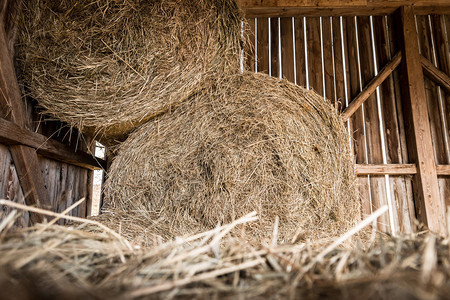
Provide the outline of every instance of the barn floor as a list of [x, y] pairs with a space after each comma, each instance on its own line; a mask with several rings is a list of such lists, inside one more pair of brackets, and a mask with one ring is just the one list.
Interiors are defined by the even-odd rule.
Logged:
[[374, 232], [362, 232], [362, 226], [334, 240], [313, 242], [309, 241], [281, 244], [271, 241], [261, 241], [239, 238], [230, 234], [231, 229], [256, 220], [254, 215], [248, 215], [231, 224], [225, 225], [210, 231], [147, 247], [140, 247], [102, 225], [90, 220], [68, 226], [41, 224], [31, 228], [9, 230], [17, 214], [11, 213], [0, 225], [0, 299], [79, 299], [151, 299], [157, 298], [171, 299], [284, 299], [288, 297], [294, 299], [447, 299], [450, 291], [450, 254], [449, 241], [428, 233], [406, 236], [394, 237]]

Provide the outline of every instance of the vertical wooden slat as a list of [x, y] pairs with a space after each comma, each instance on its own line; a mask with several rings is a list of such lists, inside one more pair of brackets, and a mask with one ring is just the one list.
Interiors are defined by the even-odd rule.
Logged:
[[[394, 76], [390, 75], [379, 87], [382, 113], [385, 133], [387, 163], [404, 163], [401, 146], [398, 114], [396, 96], [394, 88]], [[412, 197], [412, 194], [408, 194], [407, 184], [405, 178], [401, 176], [390, 176], [391, 198], [397, 212], [397, 219], [400, 232], [407, 233], [413, 232], [414, 223], [411, 219], [410, 210], [414, 211], [414, 207], [410, 205], [410, 201], [407, 196]], [[374, 17], [373, 18], [376, 54], [379, 69], [384, 65], [389, 62], [393, 54], [389, 46], [389, 34], [387, 30], [387, 22], [384, 16]]]
[[[359, 73], [357, 61], [358, 54], [357, 52], [356, 29], [354, 19], [354, 17], [344, 17], [343, 21], [346, 27], [344, 34], [346, 34], [346, 49], [348, 61], [348, 71], [347, 78], [349, 86], [349, 99], [353, 99], [357, 96], [361, 89], [359, 82]], [[364, 124], [362, 108], [359, 108], [353, 115], [350, 120], [352, 128], [353, 140], [353, 147], [355, 159], [355, 163], [368, 163], [366, 153], [365, 147]], [[372, 210], [369, 189], [369, 181], [367, 176], [358, 178], [359, 190], [361, 199], [362, 213], [366, 215], [371, 214]]]
[[271, 26], [270, 27], [271, 33], [270, 46], [269, 44], [271, 51], [270, 57], [271, 71], [271, 76], [275, 77], [279, 77], [280, 73], [279, 54], [279, 33], [278, 18], [274, 17], [276, 18], [270, 18], [270, 22]]
[[88, 185], [87, 189], [86, 210], [86, 216], [92, 216], [93, 211], [92, 208], [93, 204], [93, 200], [94, 192], [93, 194], [94, 184], [94, 171], [87, 173], [87, 177]]
[[[4, 199], [8, 200], [22, 204], [25, 204], [25, 198], [22, 189], [20, 185], [15, 166], [13, 163], [12, 158], [8, 149], [6, 146], [0, 145], [0, 199]], [[29, 216], [30, 216], [28, 212], [24, 212], [22, 216], [15, 222], [15, 225], [21, 227], [27, 227], [29, 224]], [[1, 212], [6, 213], [2, 216], [6, 216], [12, 209], [3, 206], [0, 212], [0, 221], [1, 219]]]
[[245, 20], [247, 25], [246, 29], [248, 34], [248, 39], [245, 44], [244, 47], [244, 53], [245, 61], [244, 66], [245, 70], [250, 71], [255, 71], [255, 22], [255, 18], [249, 18]]
[[332, 44], [333, 38], [331, 34], [331, 22], [330, 17], [322, 17], [322, 28], [323, 46], [324, 60], [325, 88], [325, 92], [326, 98], [330, 100], [334, 105], [334, 93], [335, 95], [334, 88], [334, 82], [333, 59], [333, 46]]
[[343, 60], [341, 32], [340, 23], [340, 17], [333, 17], [332, 20], [333, 39], [334, 51], [334, 65], [335, 71], [336, 93], [335, 102], [340, 103], [339, 105], [341, 109], [346, 106], [345, 88], [344, 73], [344, 65]]
[[[445, 21], [445, 16], [436, 15], [431, 17], [434, 36], [436, 59], [437, 67], [442, 71], [448, 75], [450, 75], [450, 48], [448, 36], [450, 28]], [[450, 95], [443, 89], [441, 89], [441, 99], [439, 99], [440, 113], [444, 146], [445, 151], [444, 156], [446, 164], [450, 164]], [[444, 201], [445, 207], [450, 206], [450, 177], [446, 177], [438, 177], [438, 181], [440, 189], [441, 197]]]
[[305, 54], [304, 31], [304, 22], [302, 17], [294, 18], [295, 30], [295, 41], [296, 51], [295, 55], [296, 59], [296, 72], [297, 84], [301, 86], [306, 86], [306, 61]]
[[258, 18], [257, 21], [257, 71], [262, 72], [268, 74], [269, 72], [269, 50], [268, 27], [268, 18]]
[[[379, 120], [376, 94], [372, 94], [364, 104], [364, 110], [365, 126], [367, 146], [367, 161], [374, 164], [383, 163], [382, 148], [380, 130], [380, 124]], [[370, 21], [370, 17], [357, 17], [359, 47], [360, 63], [360, 67], [362, 86], [366, 86], [375, 75], [371, 36]], [[385, 178], [375, 176], [370, 178], [371, 195], [373, 211], [387, 204], [386, 193]], [[379, 228], [383, 231], [388, 231], [389, 227], [389, 216], [385, 214], [379, 218]]]
[[[402, 163], [409, 163], [407, 136], [405, 126], [405, 120], [403, 111], [402, 96], [402, 89], [400, 77], [401, 75], [401, 71], [398, 67], [392, 74], [393, 79], [397, 116], [398, 120], [400, 144]], [[389, 45], [391, 58], [396, 53], [402, 50], [398, 42], [399, 36], [396, 23], [399, 16], [395, 14], [387, 15], [387, 21], [389, 37]], [[405, 177], [405, 181], [408, 209], [409, 217], [414, 223], [413, 231], [416, 231], [416, 217], [412, 183], [412, 178], [409, 176]], [[405, 205], [404, 209], [407, 209]]]
[[281, 45], [282, 67], [282, 76], [288, 80], [294, 82], [294, 54], [293, 43], [294, 45], [292, 30], [293, 30], [292, 25], [292, 18], [284, 17], [281, 20]]
[[[68, 169], [68, 165], [62, 162], [60, 170], [59, 191], [57, 201], [57, 205], [54, 209], [58, 212], [62, 212], [63, 211], [65, 206], [64, 204], [67, 200], [67, 183]], [[64, 220], [60, 220], [59, 219], [58, 224], [64, 224]]]
[[412, 6], [402, 6], [397, 13], [397, 17], [401, 22], [401, 26], [397, 27], [399, 30], [399, 39], [401, 43], [403, 61], [402, 65], [403, 85], [404, 90], [403, 107], [406, 127], [409, 136], [408, 143], [409, 158], [417, 163], [418, 174], [414, 176], [413, 182], [415, 205], [418, 217], [423, 222], [433, 231], [442, 235], [446, 235], [446, 221], [444, 216], [445, 210], [441, 203], [439, 192], [434, 155], [432, 155], [433, 149], [427, 104], [422, 100], [426, 98], [425, 89], [423, 83], [424, 81], [417, 42], [417, 35]]
[[320, 17], [307, 17], [306, 20], [307, 37], [308, 63], [308, 72], [309, 84], [310, 88], [315, 90], [318, 94], [323, 95], [322, 72], [321, 51], [320, 28]]
[[[444, 16], [436, 15], [431, 17], [432, 23], [432, 27], [434, 34], [434, 38], [436, 61], [437, 67], [442, 71], [448, 75], [450, 74], [450, 47], [448, 38], [446, 32], [447, 28], [444, 20]], [[450, 164], [450, 138], [448, 130], [450, 127], [450, 111], [444, 102], [450, 103], [450, 95], [443, 89], [441, 89], [442, 93], [442, 110], [441, 116], [443, 125], [445, 125], [447, 130], [443, 130], [444, 139], [445, 153], [446, 163]]]

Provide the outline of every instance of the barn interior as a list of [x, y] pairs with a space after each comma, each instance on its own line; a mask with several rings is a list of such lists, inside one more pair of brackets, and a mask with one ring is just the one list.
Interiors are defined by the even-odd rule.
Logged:
[[[119, 13], [147, 6], [141, 1], [111, 1], [121, 9], [106, 9], [105, 1], [62, 1], [60, 8], [39, 0], [1, 0], [0, 9], [0, 299], [61, 298], [207, 298], [216, 297], [275, 298], [279, 297], [336, 298], [425, 299], [447, 297], [450, 289], [450, 245], [450, 3], [445, 0], [353, 0], [345, 1], [323, 0], [213, 0], [209, 1], [167, 0], [150, 1], [148, 5], [168, 12], [149, 19], [119, 19]], [[105, 57], [105, 61], [93, 61], [74, 71], [84, 53], [75, 49], [83, 36], [104, 45], [100, 51], [92, 46], [92, 58]], [[111, 97], [87, 85], [92, 76], [103, 86], [119, 87]], [[95, 13], [124, 24], [121, 32], [109, 23], [94, 22]], [[123, 89], [135, 82], [143, 82], [136, 97]], [[53, 30], [52, 39], [61, 38], [61, 44], [46, 44], [46, 33]], [[261, 139], [265, 144], [276, 140], [297, 141], [259, 148]], [[85, 22], [71, 16], [88, 12], [93, 21]], [[292, 124], [302, 124], [303, 131], [293, 133]], [[105, 81], [92, 71], [101, 66]], [[140, 32], [152, 42], [140, 44]], [[293, 192], [302, 201], [299, 206], [291, 199]], [[111, 31], [99, 33], [89, 30], [96, 27]], [[86, 99], [90, 112], [84, 107], [79, 98]], [[238, 134], [250, 138], [235, 142]], [[265, 127], [261, 134], [252, 123]], [[214, 12], [199, 16], [211, 6]], [[295, 158], [283, 160], [285, 152]], [[228, 117], [215, 134], [215, 127]], [[45, 7], [39, 16], [35, 7]], [[197, 183], [206, 177], [203, 189]], [[128, 109], [128, 98], [136, 103]], [[32, 18], [40, 21], [27, 27]]]

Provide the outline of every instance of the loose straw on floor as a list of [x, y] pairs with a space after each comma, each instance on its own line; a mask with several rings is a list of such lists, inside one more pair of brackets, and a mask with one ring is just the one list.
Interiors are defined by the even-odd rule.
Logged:
[[95, 225], [114, 236], [122, 243], [131, 251], [133, 250], [131, 244], [125, 239], [117, 233], [111, 229], [96, 221], [67, 215], [46, 210], [34, 207], [32, 207], [20, 204], [8, 200], [0, 199], [0, 205], [3, 205], [19, 209], [36, 213], [49, 216], [55, 217], [57, 218], [69, 220], [86, 224], [90, 224]]

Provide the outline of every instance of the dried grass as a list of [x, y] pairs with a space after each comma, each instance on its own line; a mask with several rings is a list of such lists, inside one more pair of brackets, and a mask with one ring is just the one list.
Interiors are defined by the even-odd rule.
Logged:
[[360, 218], [355, 176], [348, 145], [348, 136], [336, 111], [320, 95], [283, 80], [275, 79], [263, 74], [245, 73], [227, 77], [211, 88], [205, 89], [184, 102], [172, 112], [160, 116], [152, 120], [133, 133], [117, 150], [117, 155], [110, 168], [105, 190], [106, 202], [112, 210], [126, 212], [132, 215], [139, 215], [150, 220], [170, 237], [213, 228], [218, 224], [228, 223], [249, 212], [256, 211], [261, 218], [259, 222], [246, 226], [245, 233], [257, 238], [271, 236], [272, 226], [276, 217], [280, 217], [279, 240], [304, 239], [317, 239], [336, 236], [351, 228]]
[[[11, 226], [0, 223], [0, 271], [0, 298], [29, 299], [39, 296], [58, 299], [133, 299], [137, 298], [166, 299], [210, 299], [216, 297], [223, 299], [300, 299], [440, 299], [447, 298], [450, 290], [450, 260], [449, 241], [430, 234], [424, 234], [411, 237], [382, 237], [375, 243], [343, 248], [335, 243], [326, 249], [310, 242], [288, 244], [266, 243], [243, 239], [229, 234], [238, 223], [255, 222], [255, 214], [250, 214], [234, 222], [203, 233], [176, 239], [147, 248], [134, 247], [130, 249], [109, 231], [81, 221], [81, 225], [64, 226], [39, 224], [32, 228], [8, 230]], [[359, 226], [351, 233], [347, 233], [342, 240], [350, 237], [364, 226]], [[378, 216], [372, 216], [365, 223], [370, 224]], [[8, 201], [2, 201], [0, 205], [9, 205]], [[10, 217], [6, 223], [15, 222]]]
[[154, 0], [150, 1], [136, 0], [23, 0], [19, 28], [18, 60], [21, 72], [20, 80], [31, 96], [35, 98], [47, 113], [88, 133], [94, 134], [105, 144], [110, 145], [124, 139], [131, 130], [155, 116], [170, 109], [221, 76], [239, 71], [239, 52], [241, 48], [241, 13], [233, 0]]

